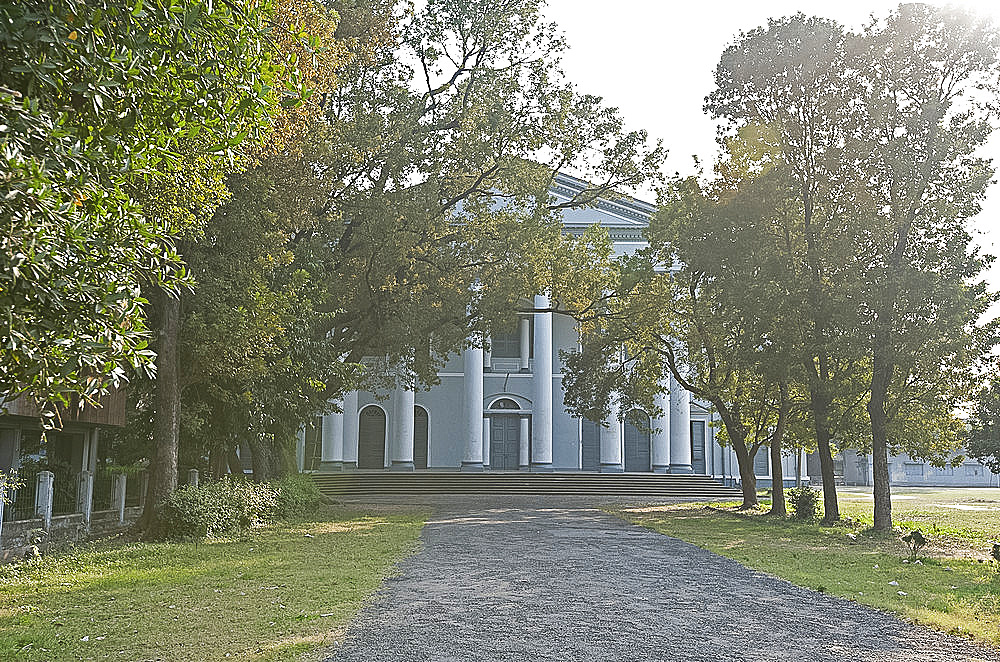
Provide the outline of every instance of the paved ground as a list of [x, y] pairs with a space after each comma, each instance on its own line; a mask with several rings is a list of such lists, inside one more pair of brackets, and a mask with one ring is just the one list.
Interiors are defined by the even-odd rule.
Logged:
[[798, 588], [680, 541], [636, 527], [574, 502], [547, 509], [509, 501], [506, 505], [473, 503], [460, 507], [437, 504], [439, 511], [423, 530], [423, 550], [402, 563], [399, 575], [390, 581], [350, 627], [343, 646], [330, 661], [397, 661], [673, 660], [738, 661], [757, 660], [851, 660], [1000, 661], [1000, 652], [982, 649], [966, 641], [907, 624], [895, 617], [857, 604]]

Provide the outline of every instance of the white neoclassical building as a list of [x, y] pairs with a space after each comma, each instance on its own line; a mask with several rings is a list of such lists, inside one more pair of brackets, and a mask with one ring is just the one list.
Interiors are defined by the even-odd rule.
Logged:
[[[304, 469], [331, 471], [358, 469], [505, 471], [573, 471], [695, 473], [727, 478], [737, 475], [735, 457], [716, 443], [711, 410], [671, 381], [658, 403], [663, 417], [652, 420], [641, 410], [630, 412], [623, 423], [615, 415], [602, 426], [567, 414], [563, 402], [561, 351], [577, 348], [579, 340], [574, 320], [549, 311], [521, 315], [515, 332], [490, 338], [489, 349], [471, 348], [451, 360], [439, 374], [440, 383], [426, 391], [400, 388], [388, 393], [350, 392], [342, 402], [343, 413], [329, 415], [300, 442], [299, 460]], [[563, 220], [566, 233], [580, 233], [595, 223], [607, 229], [618, 255], [646, 246], [644, 232], [655, 206], [636, 199], [601, 200], [594, 208], [564, 210]], [[586, 184], [561, 174], [550, 191], [555, 198], [569, 199]], [[546, 296], [535, 296], [535, 309], [549, 307]], [[795, 477], [795, 461], [789, 458], [786, 476]], [[759, 456], [766, 480], [766, 450]]]

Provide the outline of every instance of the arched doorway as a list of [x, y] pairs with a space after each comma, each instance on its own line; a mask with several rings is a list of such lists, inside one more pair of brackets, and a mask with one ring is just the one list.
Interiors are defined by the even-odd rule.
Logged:
[[386, 417], [384, 411], [376, 405], [368, 405], [361, 410], [359, 424], [358, 469], [385, 469], [385, 449]]
[[[490, 417], [490, 468], [494, 470], [509, 470], [516, 471], [519, 467], [520, 431], [520, 417], [517, 413], [506, 414], [492, 413]], [[494, 402], [490, 409], [511, 409], [515, 410], [519, 409], [519, 405], [511, 399], [504, 398]]]
[[414, 406], [414, 467], [417, 469], [426, 469], [428, 466], [428, 442], [429, 418], [427, 410], [421, 406]]
[[624, 433], [625, 472], [651, 472], [650, 435], [650, 420], [644, 411], [636, 409], [630, 412], [625, 420]]
[[600, 460], [600, 425], [592, 421], [586, 419], [582, 421], [581, 444], [582, 444], [581, 455], [581, 470], [598, 472]]

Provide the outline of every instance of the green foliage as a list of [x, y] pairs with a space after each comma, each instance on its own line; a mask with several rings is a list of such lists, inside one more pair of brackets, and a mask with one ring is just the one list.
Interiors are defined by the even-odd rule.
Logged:
[[161, 505], [159, 513], [160, 536], [166, 539], [181, 540], [201, 540], [206, 538], [219, 537], [265, 525], [274, 519], [278, 505], [278, 489], [267, 483], [255, 483], [242, 480], [224, 479], [202, 483], [197, 486], [184, 486], [171, 493]]
[[0, 500], [4, 504], [8, 505], [12, 503], [12, 492], [23, 486], [23, 482], [19, 477], [17, 472], [6, 473], [0, 470]]
[[299, 474], [292, 474], [270, 483], [277, 491], [277, 499], [276, 514], [279, 519], [292, 520], [313, 514], [320, 507], [323, 498], [315, 482], [311, 477]]
[[0, 126], [0, 195], [4, 200], [0, 215], [5, 231], [0, 242], [0, 339], [0, 393], [5, 399], [24, 394], [46, 404], [67, 403], [73, 393], [93, 398], [110, 381], [118, 383], [131, 370], [150, 373], [153, 357], [147, 346], [141, 287], [147, 283], [172, 286], [184, 275], [169, 239], [176, 228], [169, 219], [145, 216], [136, 200], [137, 190], [170, 182], [188, 142], [196, 139], [203, 153], [199, 158], [216, 164], [227, 158], [242, 141], [259, 136], [268, 124], [268, 109], [298, 94], [283, 62], [268, 47], [270, 2], [257, 2], [239, 6], [208, 1], [136, 0], [28, 0], [0, 6], [0, 107], [5, 121]]
[[820, 503], [819, 499], [820, 493], [808, 486], [803, 486], [792, 488], [786, 491], [787, 500], [793, 516], [796, 519], [806, 521], [812, 521], [818, 518], [820, 511]]
[[1000, 473], [1000, 382], [995, 381], [980, 391], [974, 403], [973, 409], [968, 421], [968, 426], [965, 443], [968, 454], [975, 458], [988, 467], [995, 473]]
[[912, 561], [916, 560], [918, 554], [921, 549], [927, 545], [928, 541], [921, 531], [918, 529], [914, 529], [907, 534], [901, 537], [901, 539], [908, 547], [910, 554], [910, 560]]
[[172, 540], [198, 540], [220, 537], [263, 526], [277, 519], [291, 520], [310, 515], [316, 511], [322, 502], [322, 497], [314, 482], [308, 476], [290, 475], [278, 480], [262, 483], [226, 478], [202, 483], [197, 486], [184, 486], [171, 493], [161, 506], [159, 518], [159, 536]]

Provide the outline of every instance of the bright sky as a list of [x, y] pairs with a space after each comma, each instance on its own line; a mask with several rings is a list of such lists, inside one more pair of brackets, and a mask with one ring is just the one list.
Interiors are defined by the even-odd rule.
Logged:
[[[714, 122], [702, 111], [703, 99], [713, 88], [713, 71], [722, 52], [739, 33], [766, 24], [768, 18], [793, 14], [799, 11], [836, 20], [848, 28], [859, 29], [873, 13], [882, 18], [899, 3], [876, 0], [821, 2], [776, 0], [712, 1], [618, 0], [612, 3], [589, 0], [548, 0], [547, 16], [561, 27], [571, 47], [563, 62], [567, 75], [583, 92], [601, 95], [608, 104], [619, 107], [629, 127], [646, 129], [653, 138], [661, 138], [670, 151], [669, 168], [684, 173], [693, 172], [692, 154], [697, 154], [708, 166], [716, 154]], [[1000, 255], [1000, 184], [994, 184], [975, 224], [979, 242], [990, 254]], [[948, 3], [968, 8], [1000, 25], [1000, 4], [994, 0]], [[1000, 170], [1000, 130], [985, 152]], [[1000, 289], [1000, 264], [995, 264], [989, 276], [993, 289]]]

